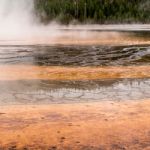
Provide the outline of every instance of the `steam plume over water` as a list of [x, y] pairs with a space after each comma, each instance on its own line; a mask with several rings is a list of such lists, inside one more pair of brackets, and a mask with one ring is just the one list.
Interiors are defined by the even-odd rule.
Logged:
[[7, 38], [11, 38], [15, 36], [15, 37], [18, 36], [18, 37], [22, 35], [23, 34], [27, 34], [32, 31], [31, 26], [35, 21], [34, 12], [34, 5], [33, 0], [0, 0], [0, 23], [1, 21], [0, 29], [0, 33], [1, 37]]
[[150, 30], [150, 25], [78, 25], [74, 26], [74, 25], [65, 26], [59, 25], [55, 23], [51, 23], [48, 25], [44, 25], [40, 23], [34, 12], [34, 0], [0, 0], [0, 44], [121, 44], [119, 43], [126, 44], [145, 44], [150, 43], [150, 38], [146, 39], [137, 39], [137, 37], [130, 37], [130, 35], [117, 32], [115, 31], [137, 31], [141, 30], [145, 31]]
[[[34, 7], [34, 0], [0, 0], [0, 40], [7, 41], [12, 40], [10, 41], [26, 40], [30, 40], [34, 38], [38, 38], [42, 36], [47, 37], [47, 31], [49, 31], [52, 29], [50, 25], [49, 26], [45, 26], [40, 23], [39, 22], [34, 12], [35, 12]], [[51, 34], [52, 36], [52, 31]]]

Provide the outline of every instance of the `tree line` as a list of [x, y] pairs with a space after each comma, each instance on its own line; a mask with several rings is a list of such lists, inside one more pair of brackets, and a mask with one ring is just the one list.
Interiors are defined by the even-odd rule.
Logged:
[[35, 5], [37, 14], [41, 19], [41, 21], [46, 22], [48, 22], [54, 20], [65, 24], [74, 23], [125, 23], [137, 23], [141, 22], [145, 23], [150, 21], [150, 15], [149, 17], [150, 11], [150, 4], [149, 0], [35, 0]]

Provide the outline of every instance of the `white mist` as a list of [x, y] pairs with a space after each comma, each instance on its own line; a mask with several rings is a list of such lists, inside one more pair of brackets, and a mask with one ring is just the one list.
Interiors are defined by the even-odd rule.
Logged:
[[34, 23], [36, 20], [34, 14], [34, 5], [33, 0], [0, 0], [0, 38], [5, 38], [3, 39], [9, 38], [7, 39], [12, 39], [16, 37], [20, 37], [22, 33], [23, 34], [28, 34], [31, 29], [32, 31], [31, 27]]
[[[55, 23], [51, 23], [51, 24], [45, 26], [40, 23], [35, 15], [34, 10], [34, 0], [0, 0], [0, 44], [56, 44], [94, 44], [92, 43], [100, 44], [115, 43], [113, 42], [119, 43], [123, 41], [127, 40], [127, 43], [130, 43], [128, 36], [129, 35], [123, 35], [120, 33], [115, 31], [124, 30], [128, 31], [131, 30], [150, 30], [150, 25], [81, 25], [75, 25], [77, 26], [71, 25], [66, 27], [66, 26], [59, 25]], [[108, 31], [110, 32], [91, 32], [91, 30], [95, 30]], [[134, 40], [137, 41], [137, 39]], [[70, 29], [68, 30], [65, 29]]]

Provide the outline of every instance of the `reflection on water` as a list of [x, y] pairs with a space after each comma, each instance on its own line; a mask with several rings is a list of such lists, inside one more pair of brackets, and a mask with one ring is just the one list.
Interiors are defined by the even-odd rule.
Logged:
[[107, 80], [85, 81], [53, 81], [33, 80], [11, 81], [0, 81], [0, 103], [3, 104], [35, 104], [56, 103], [67, 103], [95, 101], [110, 100], [134, 100], [145, 99], [150, 98], [150, 79], [127, 79], [119, 80], [115, 79], [117, 80]]
[[144, 45], [126, 46], [72, 46], [66, 46], [59, 45], [55, 46], [0, 46], [0, 64], [24, 64], [48, 66], [98, 66], [131, 65], [141, 65], [150, 64], [150, 46], [148, 45], [142, 46]]

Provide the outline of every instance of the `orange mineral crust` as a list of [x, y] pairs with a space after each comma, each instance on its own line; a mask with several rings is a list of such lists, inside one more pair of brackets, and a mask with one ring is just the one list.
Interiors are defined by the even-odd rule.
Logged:
[[110, 101], [91, 103], [62, 104], [48, 105], [38, 105], [4, 106], [0, 106], [0, 145], [1, 149], [44, 149], [49, 149], [51, 150], [56, 149], [61, 150], [65, 149], [82, 150], [98, 150], [102, 149], [115, 150], [125, 149], [136, 150], [146, 150], [150, 149], [150, 99], [145, 100], [133, 101], [128, 100], [126, 101]]
[[119, 66], [114, 67], [110, 66], [106, 67], [62, 67], [48, 66], [44, 66], [16, 65], [8, 65], [10, 66], [5, 65], [4, 66], [0, 66], [0, 80], [26, 80], [30, 79], [30, 80], [34, 79], [47, 80], [87, 80], [106, 79], [112, 79], [119, 78], [117, 79], [126, 78], [149, 78], [150, 76], [150, 66]]

